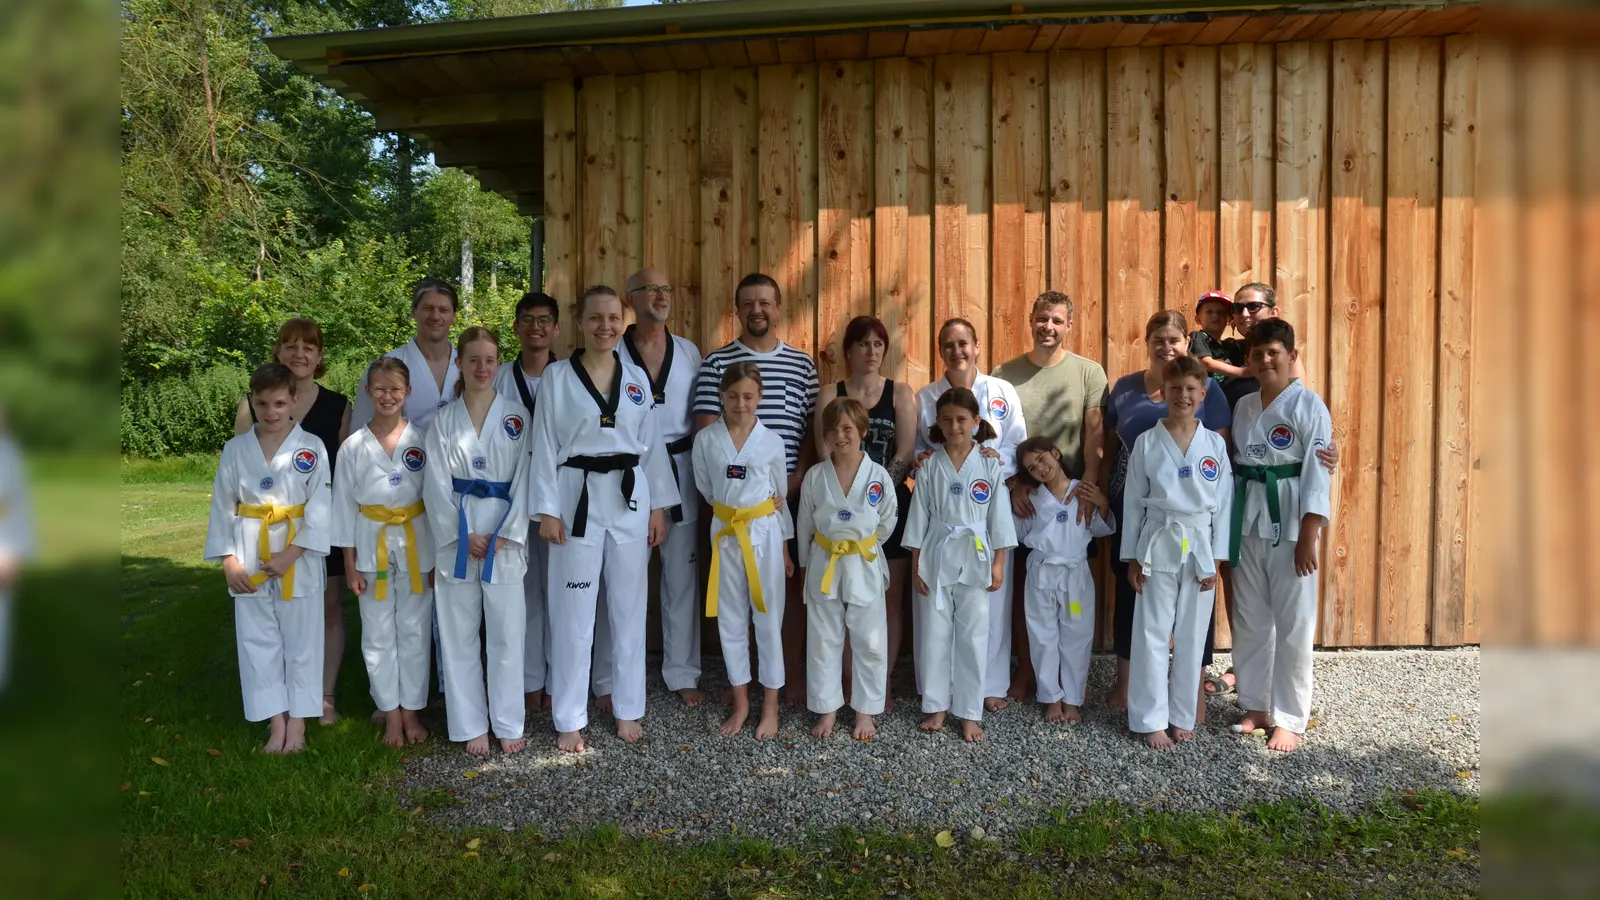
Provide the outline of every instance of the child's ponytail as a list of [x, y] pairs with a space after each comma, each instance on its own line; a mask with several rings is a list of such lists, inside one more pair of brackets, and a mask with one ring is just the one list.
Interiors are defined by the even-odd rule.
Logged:
[[988, 420], [980, 418], [977, 428], [974, 435], [974, 441], [980, 444], [997, 438], [998, 434], [996, 430]]

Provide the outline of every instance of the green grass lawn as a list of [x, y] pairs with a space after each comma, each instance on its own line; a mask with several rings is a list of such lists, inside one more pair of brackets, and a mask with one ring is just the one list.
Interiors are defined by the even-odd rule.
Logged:
[[[1332, 815], [1312, 802], [1268, 804], [1232, 813], [1163, 815], [1110, 806], [1048, 818], [1007, 845], [976, 844], [961, 834], [950, 849], [938, 845], [935, 831], [900, 834], [846, 832], [815, 835], [801, 848], [734, 839], [691, 846], [625, 836], [600, 821], [582, 838], [555, 840], [536, 833], [452, 832], [422, 822], [417, 807], [400, 802], [401, 750], [383, 747], [365, 717], [370, 705], [356, 648], [358, 622], [353, 607], [339, 705], [352, 715], [331, 729], [312, 725], [306, 753], [284, 759], [257, 753], [266, 729], [242, 721], [229, 600], [219, 570], [199, 561], [209, 492], [208, 466], [193, 460], [170, 464], [123, 463], [121, 498], [121, 673], [117, 720], [122, 739], [120, 807], [123, 894], [132, 897], [642, 897], [828, 897], [937, 896], [981, 898], [1134, 896], [1355, 897], [1376, 893], [1433, 898], [1477, 893], [1480, 814], [1475, 800], [1447, 794], [1397, 796], [1356, 817]], [[435, 738], [421, 752], [459, 752]]]

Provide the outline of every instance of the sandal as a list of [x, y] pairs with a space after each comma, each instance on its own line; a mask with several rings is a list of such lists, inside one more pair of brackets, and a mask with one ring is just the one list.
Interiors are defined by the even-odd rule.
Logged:
[[1236, 688], [1236, 684], [1227, 680], [1228, 676], [1234, 676], [1234, 669], [1230, 668], [1220, 676], [1208, 676], [1205, 681], [1206, 693], [1213, 696], [1222, 696], [1233, 692]]

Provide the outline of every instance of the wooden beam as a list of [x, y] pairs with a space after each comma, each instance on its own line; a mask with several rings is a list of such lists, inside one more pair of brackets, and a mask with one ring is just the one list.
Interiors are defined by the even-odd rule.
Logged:
[[1164, 306], [1188, 312], [1202, 293], [1218, 288], [1217, 257], [1219, 141], [1218, 114], [1218, 53], [1215, 47], [1164, 47], [1164, 82], [1165, 213]]
[[[577, 194], [578, 182], [576, 95], [571, 83], [555, 83], [543, 90], [544, 156], [544, 227], [546, 270], [542, 289], [558, 300], [571, 319], [578, 284], [578, 256], [581, 244]], [[551, 348], [563, 357], [570, 349], [570, 329], [563, 329], [559, 346]]]
[[933, 363], [932, 244], [932, 191], [930, 79], [932, 67], [928, 61], [903, 58], [882, 59], [875, 64], [875, 196], [874, 275], [878, 317], [884, 322], [892, 340], [881, 371], [888, 377], [908, 382], [915, 391], [932, 380]]
[[410, 131], [453, 126], [537, 122], [544, 115], [540, 91], [467, 95], [423, 99], [415, 102], [387, 104], [375, 112], [374, 125], [378, 131]]
[[989, 232], [990, 174], [989, 57], [969, 55], [937, 56], [934, 77], [934, 220], [935, 326], [952, 317], [968, 318], [979, 332], [980, 368], [987, 372], [992, 366], [988, 354], [990, 236]]
[[991, 302], [989, 350], [992, 363], [998, 365], [1031, 349], [1029, 310], [1034, 299], [1046, 289], [1049, 261], [1047, 250], [1046, 153], [1047, 74], [1045, 54], [999, 53], [991, 56], [992, 218]]
[[1104, 256], [1106, 129], [1105, 55], [1103, 51], [1053, 51], [1049, 63], [1049, 145], [1050, 226], [1049, 230], [1050, 286], [1067, 293], [1075, 302], [1074, 320], [1068, 336], [1068, 349], [1102, 364], [1105, 358]]
[[1275, 61], [1272, 47], [1256, 44], [1226, 44], [1219, 49], [1219, 123], [1222, 163], [1219, 175], [1219, 288], [1231, 293], [1246, 283], [1273, 281], [1273, 216], [1275, 139], [1274, 128], [1274, 81]]
[[726, 344], [736, 333], [733, 314], [734, 289], [740, 279], [756, 267], [757, 201], [756, 158], [758, 109], [754, 74], [749, 70], [709, 69], [700, 72], [701, 171], [700, 180], [702, 225], [701, 264], [703, 321], [697, 343], [708, 351]]
[[815, 346], [817, 282], [816, 240], [818, 225], [817, 91], [818, 67], [814, 64], [781, 64], [757, 70], [758, 110], [757, 204], [758, 215], [756, 268], [776, 279], [782, 292], [783, 313], [776, 324], [781, 340], [810, 354]]
[[816, 139], [818, 168], [818, 215], [816, 235], [818, 279], [815, 340], [821, 381], [825, 384], [846, 376], [842, 340], [845, 327], [853, 317], [873, 313], [873, 170], [874, 75], [871, 61], [840, 60], [819, 65]]
[[432, 139], [430, 142], [436, 164], [440, 166], [454, 166], [497, 167], [521, 165], [540, 165], [541, 149], [539, 145], [515, 141], [484, 139]]

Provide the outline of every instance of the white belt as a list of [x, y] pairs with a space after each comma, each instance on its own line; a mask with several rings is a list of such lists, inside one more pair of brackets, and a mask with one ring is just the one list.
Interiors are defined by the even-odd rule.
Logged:
[[[1196, 513], [1178, 513], [1147, 507], [1146, 514], [1161, 518], [1161, 522], [1142, 544], [1139, 562], [1144, 575], [1148, 576], [1153, 571], [1150, 558], [1152, 547], [1169, 532], [1174, 532], [1180, 543], [1181, 551], [1178, 563], [1180, 567], [1190, 550], [1187, 539], [1183, 535], [1184, 528], [1210, 528], [1212, 515], [1209, 511]], [[1209, 561], [1201, 564], [1202, 570], [1213, 568], [1214, 564]], [[1148, 519], [1144, 528], [1150, 528]]]
[[1049, 592], [1064, 592], [1069, 600], [1072, 616], [1080, 613], [1080, 600], [1086, 598], [1092, 602], [1094, 595], [1094, 584], [1086, 556], [1071, 557], [1060, 555], [1048, 555], [1035, 551], [1028, 556], [1028, 573], [1037, 589]]
[[980, 523], [970, 524], [952, 524], [934, 521], [930, 526], [940, 531], [930, 546], [923, 548], [918, 562], [927, 562], [936, 552], [939, 562], [935, 562], [931, 580], [924, 574], [924, 580], [928, 581], [935, 600], [935, 609], [943, 610], [947, 602], [944, 595], [942, 578], [944, 554], [942, 549], [953, 538], [969, 536], [974, 540], [976, 557], [980, 564], [989, 562], [992, 558], [987, 542], [986, 526]]

